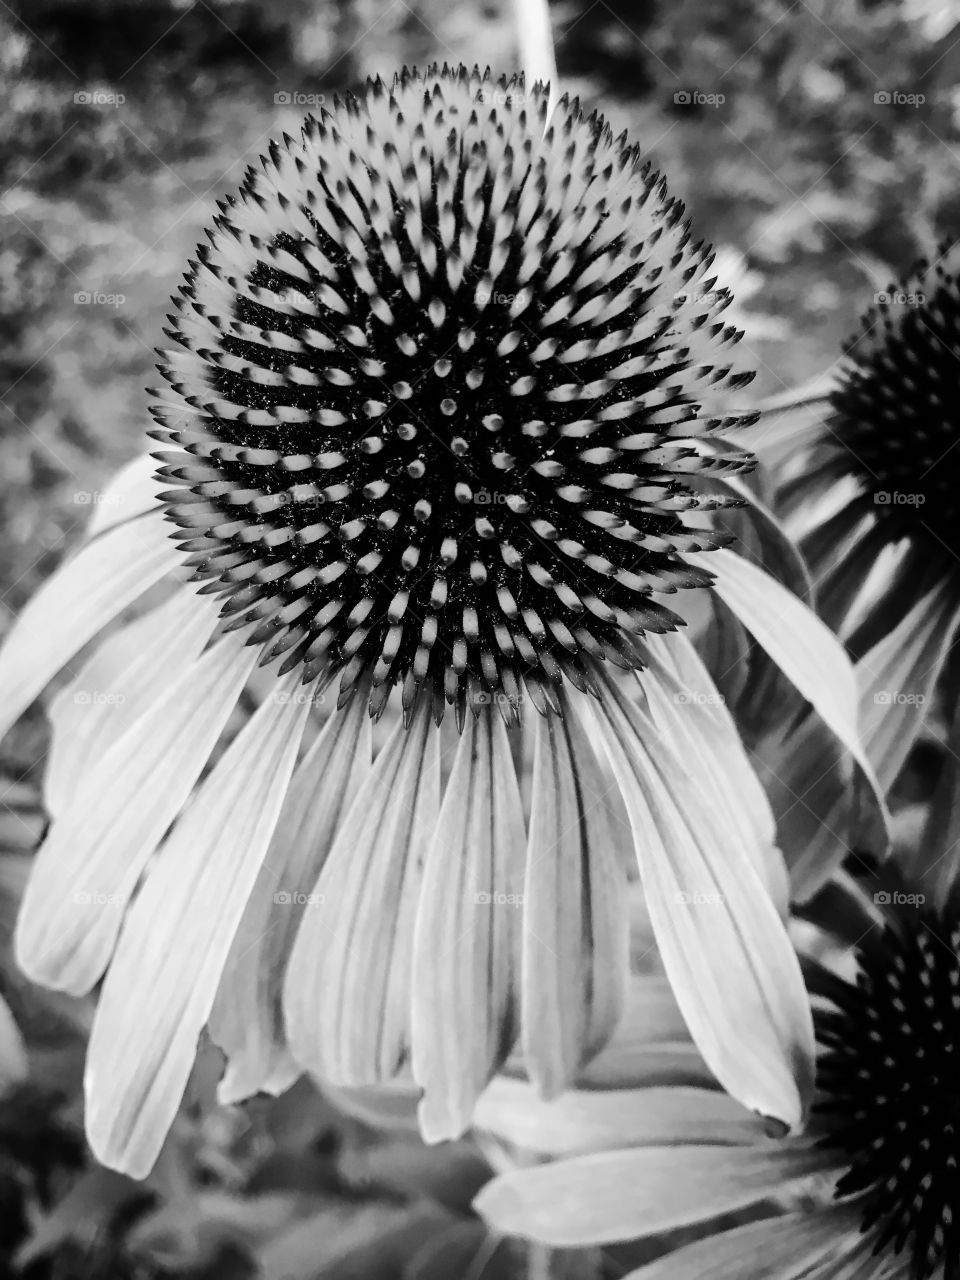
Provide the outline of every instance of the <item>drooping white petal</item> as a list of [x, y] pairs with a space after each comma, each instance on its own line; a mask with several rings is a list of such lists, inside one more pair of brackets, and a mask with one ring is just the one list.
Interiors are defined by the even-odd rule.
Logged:
[[[752, 742], [802, 710], [803, 699], [783, 672], [717, 595], [709, 592], [705, 598], [712, 604], [711, 619], [700, 647], [742, 733]], [[713, 477], [711, 485], [741, 500], [744, 505], [722, 511], [720, 519], [722, 529], [735, 535], [737, 552], [748, 557], [794, 594], [809, 604], [813, 595], [809, 572], [795, 545], [773, 513], [758, 498], [753, 488], [738, 477]]]
[[[260, 1091], [276, 1094], [289, 1087], [301, 1070], [288, 1049], [282, 1020], [282, 991], [285, 972], [301, 921], [308, 936], [323, 935], [325, 925], [318, 909], [317, 880], [345, 814], [367, 778], [372, 754], [370, 721], [364, 699], [356, 695], [342, 711], [332, 713], [295, 772], [268, 851], [234, 939], [209, 1024], [211, 1037], [225, 1052], [229, 1061], [217, 1095], [223, 1104], [236, 1102]], [[316, 1016], [318, 988], [310, 988], [311, 1016]]]
[[361, 784], [360, 791], [337, 834], [316, 885], [318, 903], [303, 919], [293, 948], [284, 987], [284, 1007], [288, 1038], [294, 1058], [325, 1081], [348, 1086], [371, 1084], [394, 1076], [409, 1050], [413, 931], [425, 855], [437, 824], [440, 802], [438, 735], [425, 697], [420, 702], [409, 729], [400, 720]]
[[866, 751], [884, 791], [892, 786], [932, 706], [933, 692], [956, 632], [958, 617], [950, 595], [938, 585], [919, 600], [904, 616], [897, 626], [857, 661], [856, 670], [860, 692], [860, 724]]
[[428, 851], [415, 930], [412, 1015], [412, 1064], [414, 1079], [425, 1089], [419, 1117], [424, 1138], [431, 1142], [459, 1136], [468, 1127], [475, 1101], [511, 1048], [517, 1032], [517, 976], [519, 965], [520, 911], [525, 835], [522, 805], [506, 731], [500, 717], [486, 704], [476, 719], [470, 714], [460, 738], [434, 838]]
[[[233, 708], [257, 654], [235, 633], [226, 636], [170, 684], [168, 691], [122, 735], [85, 776], [83, 789], [54, 821], [36, 860], [22, 905], [15, 938], [19, 964], [34, 981], [75, 994], [85, 993], [99, 980], [108, 962], [128, 903], [148, 861], [171, 823], [176, 819], [207, 762]], [[163, 662], [163, 654], [157, 651], [154, 660]]]
[[720, 1090], [669, 1086], [645, 1088], [574, 1090], [554, 1101], [541, 1100], [528, 1082], [500, 1076], [493, 1080], [479, 1099], [474, 1114], [474, 1127], [507, 1141], [526, 1152], [554, 1158], [644, 1145], [671, 1146], [690, 1144], [753, 1144], [763, 1138], [762, 1123]]
[[945, 745], [947, 757], [941, 769], [923, 824], [919, 838], [911, 843], [912, 847], [902, 852], [899, 860], [901, 869], [925, 895], [929, 905], [943, 912], [955, 898], [956, 887], [960, 874], [957, 851], [960, 846], [960, 766], [957, 762], [960, 754], [960, 707], [955, 707], [949, 722]]
[[[665, 1084], [710, 1088], [716, 1087], [716, 1081], [690, 1038], [688, 1029], [667, 978], [634, 972], [628, 981], [624, 1011], [609, 1041], [599, 1054], [583, 1067], [577, 1077], [577, 1086], [587, 1089], [618, 1089]], [[504, 1069], [511, 1077], [526, 1074], [523, 1055], [517, 1051], [511, 1055]]]
[[197, 791], [190, 806], [175, 827], [128, 914], [100, 996], [89, 1045], [85, 1081], [87, 1134], [99, 1162], [139, 1178], [153, 1166], [179, 1105], [195, 1058], [198, 1038], [208, 1018], [235, 933], [273, 832], [296, 760], [310, 699], [295, 699], [299, 672], [286, 677], [246, 724]]
[[681, 759], [646, 711], [610, 681], [599, 704], [585, 698], [605, 742], [629, 812], [646, 900], [664, 966], [691, 1033], [709, 1067], [728, 1091], [746, 1106], [796, 1126], [812, 1090], [814, 1043], [809, 1004], [795, 953], [773, 903], [740, 839], [704, 790], [698, 775], [698, 758]]
[[806, 1143], [765, 1141], [753, 1146], [646, 1147], [587, 1155], [503, 1174], [486, 1185], [474, 1201], [474, 1208], [494, 1230], [522, 1236], [557, 1247], [582, 1247], [636, 1239], [688, 1226], [755, 1204], [771, 1195], [785, 1192], [830, 1167], [824, 1152]]
[[[847, 1205], [825, 1207], [768, 1218], [716, 1234], [669, 1253], [652, 1263], [630, 1272], [623, 1280], [812, 1280], [838, 1277], [840, 1260], [858, 1251], [861, 1245], [860, 1210]], [[828, 1267], [821, 1273], [820, 1266], [826, 1263]], [[882, 1265], [874, 1258], [874, 1266]]]
[[855, 759], [882, 815], [886, 815], [882, 793], [864, 749], [858, 722], [859, 698], [855, 673], [839, 641], [804, 603], [780, 585], [775, 579], [730, 550], [722, 549], [710, 554], [710, 567], [716, 578], [713, 588], [775, 661]]
[[733, 719], [692, 644], [680, 633], [666, 637], [649, 636], [645, 643], [657, 680], [640, 681], [649, 697], [651, 709], [660, 729], [669, 736], [680, 758], [697, 760], [698, 780], [709, 789], [711, 800], [732, 827], [782, 915], [787, 912], [789, 888], [783, 858], [776, 846], [776, 826], [771, 806], [744, 748]]
[[0, 1098], [12, 1087], [27, 1078], [28, 1072], [27, 1050], [8, 1004], [0, 996]]
[[44, 780], [44, 802], [49, 816], [56, 817], [84, 784], [88, 773], [121, 735], [201, 653], [216, 624], [217, 610], [186, 587], [180, 587], [167, 602], [109, 636], [98, 648], [76, 678], [59, 693], [50, 708], [51, 743]]
[[608, 840], [604, 795], [608, 789], [577, 716], [565, 700], [563, 716], [535, 716], [536, 740], [524, 898], [522, 974], [522, 1040], [529, 1074], [545, 1097], [554, 1097], [572, 1081], [582, 1064], [596, 1053], [610, 1037], [622, 1012], [629, 965], [628, 921], [625, 868]]
[[808, 712], [797, 726], [784, 726], [787, 732], [766, 743], [759, 755], [766, 767], [766, 788], [777, 818], [779, 837], [787, 865], [792, 899], [796, 902], [806, 901], [835, 875], [840, 864], [854, 847], [870, 848], [884, 839], [882, 823], [878, 823], [875, 805], [861, 806], [857, 778], [851, 757], [845, 753], [841, 743], [818, 716]]
[[165, 486], [156, 479], [157, 462], [148, 452], [137, 456], [121, 468], [112, 478], [102, 493], [97, 495], [86, 531], [87, 540], [122, 522], [127, 522], [159, 506], [158, 492]]
[[28, 603], [6, 637], [0, 653], [0, 734], [1, 738], [50, 681], [82, 647], [128, 605], [181, 562], [160, 515], [149, 515], [112, 529], [87, 544], [47, 579]]

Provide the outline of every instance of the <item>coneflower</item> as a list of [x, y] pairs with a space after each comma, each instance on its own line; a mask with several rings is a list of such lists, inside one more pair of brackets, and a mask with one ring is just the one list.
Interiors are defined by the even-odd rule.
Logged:
[[[770, 893], [773, 822], [730, 719], [688, 641], [663, 637], [679, 620], [654, 596], [714, 581], [694, 556], [717, 546], [695, 479], [745, 465], [719, 436], [733, 421], [701, 416], [699, 391], [740, 381], [721, 354], [738, 336], [720, 320], [708, 249], [692, 243], [680, 206], [631, 144], [565, 98], [548, 121], [546, 89], [447, 68], [371, 83], [278, 144], [222, 209], [181, 290], [162, 369], [172, 389], [158, 404], [159, 482], [133, 467], [98, 514], [96, 534], [29, 606], [5, 651], [1, 672], [11, 718], [94, 633], [161, 578], [178, 583], [164, 604], [111, 636], [57, 703], [49, 801], [53, 817], [19, 921], [19, 958], [36, 980], [77, 992], [103, 981], [87, 1070], [88, 1133], [101, 1160], [141, 1174], [153, 1161], [177, 1107], [204, 1026], [228, 1056], [224, 1099], [283, 1089], [304, 1068], [338, 1084], [368, 1084], [408, 1070], [422, 1091], [421, 1126], [430, 1140], [461, 1133], [480, 1092], [519, 1036], [538, 1087], [555, 1094], [606, 1040], [618, 1020], [626, 971], [625, 866], [604, 797], [622, 796], [661, 948], [685, 1015], [718, 1077], [750, 1106], [793, 1123], [801, 1114], [813, 1038], [799, 969]], [[794, 597], [728, 550], [712, 552], [726, 595], [847, 742], [855, 737], [842, 654]], [[258, 661], [274, 683], [232, 738], [226, 724]], [[373, 759], [370, 713], [388, 726]]]
[[803, 922], [807, 944], [823, 958], [807, 960], [819, 1046], [815, 1103], [807, 1132], [786, 1136], [763, 1124], [715, 1087], [688, 1041], [685, 1048], [657, 977], [634, 978], [633, 1035], [595, 1060], [579, 1089], [552, 1103], [538, 1102], [520, 1079], [498, 1079], [479, 1102], [476, 1123], [513, 1147], [555, 1158], [553, 1163], [506, 1173], [482, 1191], [476, 1206], [495, 1228], [563, 1249], [642, 1239], [661, 1256], [624, 1280], [752, 1280], [815, 1277], [819, 1280], [955, 1280], [960, 1274], [960, 1133], [957, 1126], [956, 1083], [960, 1060], [960, 919], [955, 900], [943, 911], [933, 908], [893, 863], [869, 881], [888, 886], [874, 893], [846, 878], [834, 885], [815, 924]]
[[[827, 387], [821, 389], [818, 413], [800, 409], [771, 417], [770, 439], [793, 436], [796, 448], [777, 468], [784, 479], [780, 501], [811, 573], [819, 613], [839, 633], [856, 661], [861, 704], [860, 721], [868, 755], [884, 792], [893, 785], [940, 691], [945, 691], [951, 755], [960, 755], [960, 721], [954, 715], [960, 679], [954, 649], [960, 621], [960, 562], [954, 506], [960, 420], [957, 390], [960, 355], [960, 244], [944, 245], [935, 262], [920, 261], [903, 281], [891, 285], [866, 313]], [[800, 838], [809, 872], [794, 887], [814, 889], [832, 869], [823, 848], [841, 849], [834, 836], [850, 822], [849, 846], [858, 845], [857, 818], [839, 812], [840, 797], [852, 798], [844, 782], [824, 779], [824, 742], [817, 726], [809, 722], [789, 743], [788, 792], [807, 796], [809, 784], [836, 794], [811, 804], [827, 813], [826, 826], [806, 822]], [[958, 838], [957, 772], [948, 764], [937, 803], [932, 807], [929, 840], [948, 850]]]

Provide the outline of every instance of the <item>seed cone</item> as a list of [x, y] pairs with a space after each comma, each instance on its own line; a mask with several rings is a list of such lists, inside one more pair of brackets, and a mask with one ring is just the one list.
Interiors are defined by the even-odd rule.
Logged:
[[713, 254], [692, 240], [680, 205], [629, 142], [565, 97], [548, 124], [546, 90], [447, 67], [375, 81], [305, 123], [300, 141], [284, 136], [221, 209], [180, 290], [161, 369], [177, 396], [155, 407], [166, 491], [162, 495], [191, 567], [222, 600], [224, 614], [285, 671], [301, 665], [305, 679], [339, 674], [344, 695], [362, 678], [375, 712], [398, 683], [407, 715], [425, 688], [437, 714], [492, 697], [511, 715], [525, 690], [538, 710], [557, 709], [556, 688], [564, 677], [588, 689], [596, 660], [640, 667], [635, 638], [679, 623], [652, 594], [709, 584], [712, 576], [684, 558], [724, 540], [687, 517], [724, 501], [695, 491], [695, 474], [744, 468], [746, 455], [725, 452], [716, 434], [744, 419], [701, 419], [696, 397], [706, 388], [744, 384], [717, 355], [740, 335], [717, 318], [729, 300], [707, 275]]
[[919, 535], [938, 557], [946, 553], [955, 559], [960, 550], [957, 529], [960, 518], [960, 478], [955, 447], [960, 437], [960, 413], [956, 394], [960, 339], [960, 242], [941, 246], [936, 262], [919, 261], [901, 284], [892, 285], [864, 315], [858, 334], [851, 340], [832, 404], [831, 430], [841, 448], [845, 467], [854, 469], [863, 483], [865, 505], [885, 520], [892, 538]]

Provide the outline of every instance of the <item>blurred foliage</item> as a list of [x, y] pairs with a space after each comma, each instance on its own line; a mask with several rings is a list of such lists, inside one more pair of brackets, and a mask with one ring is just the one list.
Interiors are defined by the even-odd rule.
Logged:
[[[462, 59], [510, 71], [513, 55], [508, 5], [459, 0], [199, 0], [11, 0], [0, 9], [0, 406], [5, 482], [0, 493], [0, 600], [14, 613], [70, 546], [112, 468], [143, 447], [146, 396], [168, 299], [218, 197], [235, 187], [272, 134], [297, 128], [296, 95], [327, 95], [399, 64]], [[747, 327], [744, 358], [758, 368], [762, 390], [778, 390], [829, 366], [874, 292], [957, 225], [960, 42], [950, 10], [932, 0], [733, 0], [715, 7], [698, 0], [557, 0], [553, 11], [564, 84], [642, 142], [693, 211], [696, 231], [722, 248], [723, 273], [739, 292], [738, 321]], [[0, 990], [27, 1044], [30, 1078], [0, 1099], [0, 1273], [41, 1280], [203, 1277], [209, 1280], [353, 1278], [360, 1280], [505, 1280], [526, 1270], [513, 1248], [488, 1239], [468, 1206], [489, 1168], [469, 1143], [426, 1151], [408, 1129], [384, 1132], [344, 1113], [304, 1083], [285, 1098], [225, 1113], [213, 1104], [219, 1062], [212, 1051], [202, 1055], [185, 1109], [155, 1174], [142, 1186], [98, 1168], [84, 1149], [81, 1119], [82, 1059], [90, 1008], [30, 990], [9, 961], [9, 937], [28, 858], [42, 825], [35, 794], [44, 728], [39, 714], [28, 718], [4, 748], [0, 789]], [[631, 1262], [612, 1255], [571, 1264], [570, 1275], [622, 1275]]]

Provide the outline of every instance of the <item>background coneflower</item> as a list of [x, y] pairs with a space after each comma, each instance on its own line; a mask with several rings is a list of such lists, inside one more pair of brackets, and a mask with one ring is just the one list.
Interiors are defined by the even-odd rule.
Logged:
[[[695, 519], [730, 500], [696, 492], [689, 480], [750, 465], [719, 433], [739, 420], [702, 417], [700, 391], [739, 383], [723, 353], [738, 336], [722, 322], [707, 249], [692, 242], [680, 207], [634, 147], [565, 98], [548, 121], [546, 89], [449, 68], [372, 82], [276, 145], [217, 217], [180, 293], [162, 369], [172, 389], [156, 408], [162, 477], [152, 492], [135, 467], [120, 482], [125, 518], [103, 526], [31, 602], [5, 649], [2, 674], [8, 720], [85, 641], [146, 590], [172, 574], [178, 586], [160, 606], [107, 641], [73, 687], [82, 693], [103, 661], [119, 664], [120, 713], [92, 699], [78, 739], [98, 752], [60, 747], [51, 826], [26, 898], [18, 932], [19, 958], [36, 980], [79, 993], [105, 977], [90, 1047], [87, 1084], [89, 1139], [101, 1160], [141, 1174], [153, 1161], [177, 1107], [204, 1026], [229, 1057], [224, 1099], [284, 1088], [303, 1067], [341, 1085], [369, 1084], [409, 1069], [423, 1092], [421, 1127], [431, 1140], [461, 1133], [477, 1097], [519, 1035], [539, 1088], [555, 1094], [608, 1038], [621, 1012], [627, 938], [622, 892], [627, 873], [602, 800], [621, 797], [665, 963], [690, 1028], [716, 1075], [748, 1106], [795, 1124], [802, 1114], [813, 1046], [808, 1006], [793, 951], [773, 902], [772, 819], [729, 717], [688, 641], [657, 638], [679, 621], [655, 596], [715, 580], [694, 558], [724, 539]], [[835, 641], [794, 596], [729, 550], [713, 551], [718, 589], [852, 750], [857, 750], [850, 675]], [[227, 722], [258, 661], [273, 673], [254, 713], [232, 732]], [[513, 751], [533, 758], [532, 781], [520, 790]], [[387, 725], [375, 756], [368, 711]]]
[[[884, 793], [893, 786], [921, 729], [942, 702], [948, 723], [947, 758], [938, 799], [931, 810], [926, 841], [950, 851], [959, 836], [955, 759], [960, 753], [960, 726], [955, 713], [960, 677], [954, 654], [960, 611], [960, 565], [954, 515], [956, 448], [960, 435], [956, 390], [960, 353], [960, 245], [944, 245], [934, 262], [921, 261], [905, 279], [877, 295], [834, 374], [818, 392], [818, 413], [798, 409], [773, 416], [766, 436], [793, 438], [794, 449], [774, 467], [780, 485], [773, 504], [784, 516], [808, 566], [817, 610], [842, 638], [855, 661], [860, 692], [860, 723], [869, 758]], [[776, 812], [788, 811], [797, 858], [787, 848], [797, 893], [805, 897], [825, 882], [846, 848], [870, 845], [861, 802], [839, 757], [833, 770], [824, 766], [836, 752], [815, 720], [798, 724], [780, 720], [775, 728], [782, 769], [772, 794]]]
[[477, 1124], [511, 1149], [551, 1157], [555, 1162], [505, 1173], [482, 1191], [476, 1205], [493, 1227], [563, 1249], [638, 1240], [640, 1257], [656, 1259], [629, 1271], [628, 1280], [736, 1280], [879, 1277], [889, 1280], [953, 1280], [960, 1272], [960, 1237], [957, 1226], [958, 1167], [955, 1094], [960, 1026], [960, 929], [955, 900], [944, 913], [930, 907], [893, 862], [860, 885], [843, 876], [798, 925], [813, 999], [819, 1045], [816, 1099], [807, 1132], [789, 1137], [751, 1116], [715, 1087], [689, 1042], [684, 1043], [656, 975], [636, 976], [631, 1011], [634, 1035], [621, 1026], [619, 1055], [610, 1047], [581, 1080], [581, 1088], [552, 1103], [537, 1102], [521, 1079], [497, 1079], [478, 1104]]

